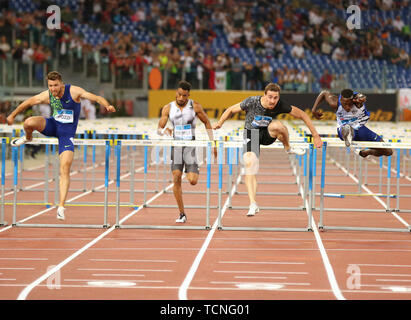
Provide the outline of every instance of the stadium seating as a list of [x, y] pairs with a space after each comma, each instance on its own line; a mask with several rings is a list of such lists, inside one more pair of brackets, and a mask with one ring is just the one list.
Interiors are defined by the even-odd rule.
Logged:
[[[222, 52], [227, 53], [232, 57], [238, 56], [242, 61], [253, 64], [258, 60], [262, 62], [266, 60], [270, 63], [274, 70], [286, 65], [290, 68], [296, 68], [300, 70], [310, 70], [315, 79], [313, 90], [318, 90], [318, 81], [324, 70], [328, 69], [331, 73], [338, 75], [343, 73], [348, 75], [348, 80], [352, 87], [359, 88], [373, 89], [385, 86], [386, 89], [393, 89], [411, 86], [411, 74], [410, 70], [386, 61], [357, 59], [344, 62], [332, 60], [329, 56], [314, 53], [306, 50], [305, 59], [296, 59], [291, 56], [291, 46], [285, 45], [286, 54], [280, 59], [259, 56], [254, 50], [247, 48], [236, 49], [230, 46], [225, 33], [216, 28], [217, 36], [212, 43], [211, 49], [214, 54]], [[411, 9], [407, 7], [399, 11], [395, 10], [387, 11], [371, 9], [361, 11], [362, 27], [371, 28], [371, 16], [376, 15], [382, 19], [394, 18], [398, 13], [406, 24], [411, 25]], [[122, 16], [121, 22], [113, 24], [113, 32], [131, 32], [135, 42], [147, 42], [151, 40], [149, 34], [144, 29], [144, 24], [132, 22], [130, 17]], [[82, 36], [86, 42], [94, 46], [98, 46], [108, 39], [109, 35], [104, 33], [99, 29], [86, 24], [80, 24], [76, 18], [73, 25], [75, 33]], [[37, 3], [29, 0], [9, 0], [10, 9], [19, 12], [31, 12], [36, 9]], [[332, 12], [340, 19], [344, 21], [347, 17], [347, 12], [336, 8], [331, 4], [324, 1], [315, 0], [311, 3]], [[403, 49], [409, 54], [411, 50], [410, 41], [405, 40], [397, 35], [391, 35], [388, 39], [390, 45]], [[79, 10], [78, 0], [55, 0], [54, 3], [62, 8], [69, 5], [72, 11]], [[151, 1], [130, 2], [132, 10], [143, 8], [148, 14], [150, 11]], [[188, 26], [194, 21], [195, 11], [191, 13], [184, 13], [184, 23]], [[281, 41], [282, 33], [277, 31], [272, 35], [274, 41]], [[258, 6], [254, 5], [251, 9], [252, 16], [258, 16]], [[295, 13], [308, 14], [308, 10], [300, 7]], [[386, 82], [381, 81], [384, 73], [386, 77]], [[162, 6], [168, 1], [161, 1]], [[370, 6], [376, 1], [369, 1]], [[194, 6], [191, 2], [188, 6]]]

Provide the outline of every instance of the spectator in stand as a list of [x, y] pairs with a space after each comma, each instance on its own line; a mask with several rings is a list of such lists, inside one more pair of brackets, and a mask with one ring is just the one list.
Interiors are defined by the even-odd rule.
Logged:
[[243, 66], [239, 58], [240, 57], [235, 57], [231, 67], [231, 85], [233, 90], [241, 90], [242, 88], [242, 80], [243, 70]]
[[391, 59], [390, 57], [391, 63], [395, 64], [399, 64], [401, 60], [398, 48], [394, 47], [391, 53]]
[[294, 79], [295, 77], [294, 72], [292, 69], [288, 69], [286, 73], [284, 75], [284, 87], [283, 85], [284, 90], [290, 91], [294, 89]]
[[382, 58], [385, 60], [390, 60], [392, 55], [392, 50], [389, 44], [388, 43], [387, 39], [383, 39], [382, 46]]
[[345, 61], [347, 60], [345, 51], [343, 46], [342, 45], [338, 45], [333, 51], [331, 57], [334, 60]]
[[282, 58], [285, 53], [285, 49], [283, 43], [277, 41], [275, 42], [274, 53], [274, 57], [277, 59], [282, 59]]
[[311, 27], [309, 27], [306, 32], [304, 43], [304, 46], [307, 50], [314, 51], [314, 53], [320, 53], [320, 49], [321, 45], [320, 39], [316, 39], [318, 38], [314, 37], [313, 28]]
[[1, 55], [4, 59], [5, 58], [7, 53], [11, 52], [11, 47], [7, 40], [6, 35], [5, 37], [4, 35], [0, 37], [0, 57]]
[[271, 83], [272, 79], [273, 69], [269, 63], [268, 62], [264, 62], [262, 66], [262, 72], [263, 84], [262, 86], [264, 87], [270, 83]]
[[344, 74], [339, 74], [341, 75], [333, 75], [333, 79], [331, 83], [331, 89], [333, 89], [339, 92], [348, 86], [345, 80]]
[[307, 92], [308, 90], [308, 76], [307, 72], [303, 70], [300, 72], [296, 69], [297, 72], [296, 77], [296, 82], [295, 80], [296, 86], [296, 90], [299, 92]]
[[401, 49], [399, 55], [400, 61], [399, 59], [399, 64], [406, 68], [408, 68], [410, 65], [410, 57], [408, 53], [403, 49]]
[[296, 43], [295, 43], [291, 51], [291, 54], [294, 58], [301, 59], [305, 58], [305, 54], [302, 42], [298, 42]]
[[80, 113], [80, 119], [93, 120], [97, 119], [96, 118], [96, 108], [94, 104], [92, 104], [90, 100], [81, 98], [80, 101], [81, 106]]
[[212, 55], [208, 53], [204, 59], [203, 64], [204, 68], [204, 72], [205, 78], [204, 76], [205, 85], [206, 85], [205, 89], [209, 89], [214, 90], [215, 88], [215, 76], [214, 59]]
[[285, 30], [283, 36], [283, 42], [287, 45], [293, 45], [292, 35], [291, 30], [292, 29], [288, 28], [286, 29]]
[[319, 81], [320, 84], [322, 89], [330, 89], [331, 87], [331, 83], [333, 79], [332, 78], [331, 74], [330, 74], [328, 69], [324, 69], [324, 71]]
[[322, 41], [321, 46], [321, 53], [326, 55], [330, 56], [332, 51], [332, 47], [328, 39], [326, 39]]
[[400, 35], [402, 34], [403, 27], [405, 26], [404, 21], [402, 20], [400, 15], [397, 15], [393, 21], [392, 20], [393, 32], [394, 30], [395, 34]]

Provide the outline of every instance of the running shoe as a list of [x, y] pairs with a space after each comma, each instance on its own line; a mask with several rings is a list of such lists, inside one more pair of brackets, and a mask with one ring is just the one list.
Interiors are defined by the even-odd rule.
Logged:
[[305, 154], [306, 153], [306, 149], [298, 147], [289, 147], [291, 148], [286, 151], [289, 154], [296, 154], [301, 156]]
[[22, 137], [13, 139], [10, 144], [14, 147], [18, 147], [30, 141], [28, 140], [27, 140], [25, 136]]
[[176, 219], [176, 223], [185, 223], [187, 221], [187, 217], [186, 217], [185, 213], [180, 213], [180, 215], [178, 219]]
[[64, 212], [66, 208], [62, 207], [58, 207], [57, 212], [57, 219], [61, 220], [65, 220], [65, 216]]
[[247, 214], [247, 216], [253, 216], [257, 213], [259, 212], [259, 208], [257, 204], [258, 203], [253, 202], [255, 203], [253, 203], [249, 206], [249, 210]]

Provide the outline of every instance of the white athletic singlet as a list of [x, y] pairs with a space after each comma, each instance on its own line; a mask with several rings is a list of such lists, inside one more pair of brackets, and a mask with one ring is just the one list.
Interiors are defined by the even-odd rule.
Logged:
[[169, 118], [174, 127], [173, 134], [175, 139], [180, 140], [195, 140], [195, 130], [196, 114], [194, 110], [193, 104], [193, 100], [189, 99], [185, 107], [181, 110], [178, 106], [175, 101], [170, 103], [170, 109]]
[[370, 113], [366, 108], [364, 103], [362, 107], [358, 108], [354, 105], [348, 113], [342, 106], [341, 101], [341, 94], [338, 99], [338, 108], [336, 112], [337, 124], [339, 128], [348, 123], [353, 129], [357, 130], [362, 126], [366, 124], [370, 117]]

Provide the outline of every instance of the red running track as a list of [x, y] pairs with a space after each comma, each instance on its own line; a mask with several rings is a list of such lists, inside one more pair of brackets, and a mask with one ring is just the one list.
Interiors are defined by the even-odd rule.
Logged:
[[[2, 227], [0, 231], [0, 299], [11, 300], [18, 299], [68, 299], [175, 300], [179, 299], [200, 300], [333, 300], [338, 299], [373, 300], [378, 299], [411, 300], [411, 234], [391, 232], [318, 230], [319, 211], [313, 210], [313, 231], [305, 232], [241, 231], [217, 230], [218, 210], [210, 209], [211, 230], [126, 229], [110, 227], [106, 229]], [[261, 157], [259, 181], [278, 182], [274, 184], [259, 184], [258, 192], [295, 192], [293, 196], [257, 195], [260, 206], [301, 206], [303, 202], [288, 157], [282, 150], [265, 150]], [[246, 217], [246, 211], [224, 208], [223, 226], [264, 227], [306, 227], [308, 218], [305, 210], [278, 211], [264, 209], [254, 217]], [[365, 212], [328, 212], [325, 221], [331, 225], [387, 227], [405, 227], [392, 213]], [[173, 225], [178, 215], [177, 208], [141, 208], [120, 207], [120, 217], [123, 225]], [[102, 224], [103, 208], [99, 206], [70, 206], [66, 212], [68, 224]], [[63, 223], [56, 220], [56, 209], [30, 205], [18, 205], [18, 220], [27, 219], [25, 223]], [[325, 207], [384, 208], [374, 197], [353, 197], [349, 199], [326, 198]], [[358, 186], [334, 162], [327, 163], [327, 192], [350, 192], [349, 188], [331, 185], [334, 182], [353, 183], [355, 191]], [[152, 204], [176, 205], [170, 187], [167, 192], [148, 192], [147, 199]], [[237, 183], [232, 199], [233, 206], [248, 206], [248, 199], [244, 183]], [[204, 226], [205, 209], [187, 209], [188, 226]], [[70, 192], [68, 198], [78, 201], [104, 201], [103, 193]], [[18, 200], [43, 200], [42, 191], [23, 191], [18, 193]], [[185, 205], [205, 203], [205, 194], [184, 193]], [[217, 205], [217, 167], [213, 165], [211, 204]], [[196, 187], [183, 182], [183, 191], [205, 191], [205, 182], [200, 182]], [[401, 194], [411, 194], [410, 178], [401, 178]], [[108, 220], [112, 227], [115, 222], [115, 208], [110, 206]], [[409, 198], [401, 198], [401, 209], [411, 209]], [[71, 182], [71, 189], [83, 189], [82, 179]], [[12, 206], [7, 205], [5, 221], [12, 222]], [[409, 223], [411, 214], [399, 212], [398, 216]], [[142, 204], [142, 193], [135, 193], [136, 204]], [[129, 201], [130, 193], [121, 193], [121, 201]], [[370, 174], [378, 166], [369, 161]], [[137, 168], [136, 179], [142, 178], [141, 168]], [[156, 189], [156, 182], [149, 182], [147, 188]], [[156, 179], [152, 166], [148, 178]], [[129, 182], [122, 182], [121, 188], [129, 189]], [[142, 190], [142, 182], [137, 182], [134, 188]], [[115, 201], [115, 193], [110, 191], [110, 201]], [[201, 168], [201, 179], [205, 180], [205, 169]], [[37, 182], [25, 181], [23, 185], [28, 186]], [[115, 191], [115, 183], [110, 183], [110, 190]], [[227, 202], [227, 193], [222, 198], [223, 204]], [[319, 176], [315, 191], [319, 192]], [[83, 176], [79, 171], [72, 178]], [[54, 185], [50, 182], [49, 189], [54, 191]], [[37, 174], [27, 171], [24, 176]], [[99, 172], [96, 177], [103, 178], [103, 173]], [[12, 194], [5, 199], [11, 202]], [[314, 204], [319, 205], [318, 195]], [[49, 199], [55, 199], [52, 191]]]

